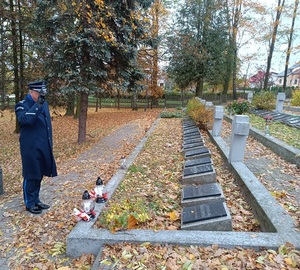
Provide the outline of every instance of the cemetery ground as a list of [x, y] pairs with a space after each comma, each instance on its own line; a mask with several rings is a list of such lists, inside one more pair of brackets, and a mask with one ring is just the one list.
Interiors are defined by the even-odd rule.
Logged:
[[[75, 171], [79, 173], [89, 169], [91, 177], [90, 183], [71, 180], [63, 183], [59, 191], [61, 195], [54, 203], [51, 209], [40, 216], [34, 216], [24, 211], [21, 188], [22, 184], [18, 139], [18, 135], [14, 133], [15, 120], [13, 112], [5, 111], [0, 119], [1, 139], [0, 144], [1, 150], [0, 157], [4, 178], [4, 186], [5, 194], [0, 197], [3, 216], [0, 221], [7, 226], [0, 227], [0, 255], [9, 259], [10, 269], [90, 269], [95, 258], [87, 253], [76, 259], [68, 258], [64, 255], [66, 238], [77, 222], [72, 216], [73, 207], [79, 207], [82, 192], [86, 189], [93, 189], [97, 175], [101, 175], [106, 184], [119, 168], [119, 160], [122, 155], [127, 156], [151, 126], [159, 114], [160, 110], [135, 111], [127, 110], [101, 109], [98, 113], [90, 111], [88, 121], [88, 142], [80, 146], [76, 145], [77, 129], [77, 121], [70, 117], [61, 116], [58, 109], [53, 118], [54, 151], [60, 175]], [[98, 219], [95, 226], [106, 226], [113, 231], [137, 228], [159, 230], [180, 230], [180, 199], [181, 193], [180, 180], [182, 172], [183, 158], [181, 153], [182, 141], [181, 118], [162, 118], [153, 132], [149, 137], [144, 147], [130, 168], [125, 178], [107, 205], [107, 210], [116, 208], [111, 220], [121, 219], [122, 208], [140, 204], [143, 199], [151, 202], [151, 207], [147, 208], [139, 207], [146, 222], [111, 223], [106, 225]], [[226, 249], [214, 245], [209, 247], [186, 247], [167, 245], [155, 245], [144, 243], [140, 245], [124, 243], [113, 245], [108, 245], [104, 248], [101, 260], [106, 264], [114, 265], [115, 269], [292, 269], [299, 268], [300, 254], [288, 243], [277, 250], [265, 250], [257, 251], [242, 248]], [[218, 151], [205, 132], [202, 132], [206, 145], [211, 151], [218, 182], [222, 187], [232, 219], [234, 231], [252, 231], [254, 238], [259, 229], [259, 225], [229, 170], [226, 167]], [[262, 174], [259, 178], [280, 204], [290, 213], [298, 229], [300, 220], [299, 199], [299, 185], [296, 178], [299, 171], [295, 166], [283, 160], [249, 136], [246, 147], [256, 155], [265, 155], [271, 159], [275, 159], [286, 174], [291, 176], [294, 180], [287, 183], [271, 183], [265, 180]], [[125, 140], [120, 148], [113, 149], [111, 154], [114, 158], [108, 163], [103, 162], [98, 164], [91, 160], [86, 162], [74, 162], [79, 154], [93, 147], [95, 143], [127, 123], [137, 123], [138, 128], [133, 140]], [[222, 134], [230, 134], [230, 125], [224, 121]], [[44, 179], [43, 189], [51, 188], [51, 179]], [[17, 197], [18, 211], [8, 207]]]

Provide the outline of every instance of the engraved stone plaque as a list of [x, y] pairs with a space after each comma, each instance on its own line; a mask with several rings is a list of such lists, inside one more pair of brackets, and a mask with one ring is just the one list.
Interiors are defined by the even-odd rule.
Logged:
[[184, 145], [193, 143], [202, 142], [203, 142], [203, 141], [199, 135], [198, 138], [188, 138], [184, 140]]
[[186, 150], [192, 149], [193, 148], [200, 147], [204, 146], [204, 143], [203, 142], [200, 142], [196, 143], [184, 144], [183, 148]]
[[196, 156], [199, 155], [204, 154], [209, 152], [208, 148], [204, 147], [200, 147], [202, 148], [193, 149], [195, 150], [190, 150], [186, 152], [186, 157]]
[[210, 202], [212, 203], [208, 203], [189, 207], [183, 208], [182, 215], [182, 223], [185, 224], [190, 223], [207, 220], [227, 216], [226, 211], [222, 202]]
[[214, 184], [208, 184], [197, 186], [188, 186], [183, 188], [183, 200], [188, 200], [202, 198], [210, 197], [214, 197], [221, 196], [222, 195], [221, 191], [219, 187], [216, 183], [212, 183]]
[[185, 169], [186, 168], [199, 165], [210, 164], [212, 163], [212, 161], [210, 157], [205, 157], [196, 159], [190, 160], [188, 160], [186, 161], [184, 167], [185, 165]]
[[213, 168], [211, 164], [206, 164], [208, 165], [202, 165], [186, 168], [185, 168], [183, 173], [184, 177], [193, 175], [206, 173], [214, 171], [213, 170]]

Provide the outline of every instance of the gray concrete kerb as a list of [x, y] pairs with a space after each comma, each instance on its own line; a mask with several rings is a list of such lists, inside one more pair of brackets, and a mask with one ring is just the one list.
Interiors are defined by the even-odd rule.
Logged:
[[[265, 136], [264, 132], [261, 131], [253, 127], [251, 127], [249, 133], [250, 135], [267, 147], [271, 149], [275, 153], [279, 155], [284, 159], [289, 162], [295, 164], [299, 167], [300, 167], [300, 149], [290, 146], [274, 137], [269, 135]], [[232, 118], [226, 115], [224, 115], [224, 120], [225, 120], [231, 123], [232, 122]]]
[[[215, 244], [225, 248], [232, 248], [237, 247], [252, 248], [258, 250], [261, 248], [267, 248], [276, 249], [287, 242], [294, 244], [297, 249], [300, 249], [300, 233], [295, 231], [291, 217], [280, 207], [267, 191], [258, 184], [258, 181], [251, 171], [241, 162], [231, 163], [231, 168], [245, 190], [244, 191], [250, 198], [249, 202], [254, 204], [258, 209], [256, 213], [259, 220], [263, 225], [264, 232], [245, 232], [203, 231], [172, 231], [134, 230], [118, 232], [114, 234], [107, 230], [93, 228], [94, 222], [79, 222], [72, 231], [67, 238], [67, 255], [71, 257], [78, 257], [85, 253], [98, 254], [105, 244], [111, 244], [120, 242], [141, 243], [145, 242], [166, 244], [207, 246]], [[138, 145], [128, 159], [128, 163], [133, 162], [147, 140], [147, 136], [153, 131], [157, 123], [155, 123]], [[126, 173], [124, 170], [119, 170], [107, 185], [108, 190], [116, 188]], [[224, 158], [228, 158], [228, 154], [229, 150], [225, 142], [219, 137], [212, 137], [215, 143], [219, 148]], [[98, 204], [96, 207], [97, 218], [104, 206]]]

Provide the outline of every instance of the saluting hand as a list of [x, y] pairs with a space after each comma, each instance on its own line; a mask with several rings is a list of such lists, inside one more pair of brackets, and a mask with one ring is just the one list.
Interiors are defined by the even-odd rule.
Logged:
[[43, 95], [39, 95], [38, 100], [37, 104], [38, 103], [40, 105], [42, 105], [45, 101], [45, 96]]

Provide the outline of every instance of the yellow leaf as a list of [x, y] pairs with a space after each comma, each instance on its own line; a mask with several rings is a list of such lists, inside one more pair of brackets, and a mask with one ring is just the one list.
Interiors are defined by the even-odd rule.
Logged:
[[178, 219], [176, 212], [172, 211], [171, 213], [170, 211], [170, 220], [175, 221]]
[[27, 253], [31, 253], [29, 252], [33, 251], [33, 248], [29, 248], [24, 251]]
[[137, 228], [138, 220], [132, 215], [131, 214], [128, 218], [128, 229], [132, 229]]
[[292, 266], [293, 264], [293, 260], [289, 257], [284, 259], [287, 265], [288, 265]]
[[195, 258], [194, 254], [189, 254], [190, 261], [191, 260], [193, 260]]

